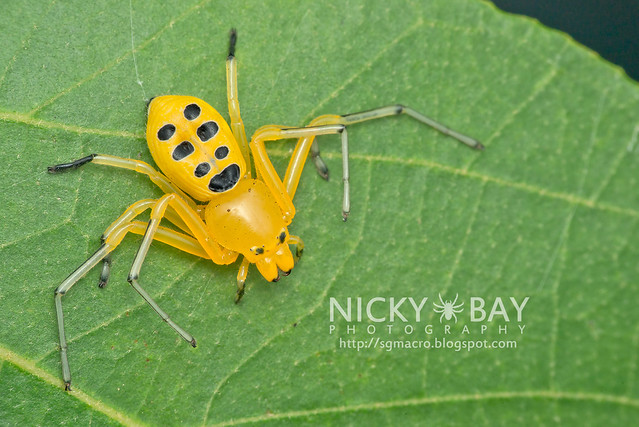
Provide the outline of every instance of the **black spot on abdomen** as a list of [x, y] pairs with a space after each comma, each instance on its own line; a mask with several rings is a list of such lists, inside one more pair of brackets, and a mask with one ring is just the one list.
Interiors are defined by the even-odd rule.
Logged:
[[184, 116], [187, 120], [191, 121], [195, 119], [200, 116], [201, 110], [201, 109], [197, 104], [193, 103], [188, 105], [187, 105], [184, 110]]
[[201, 141], [204, 142], [208, 141], [216, 135], [219, 129], [219, 127], [215, 121], [209, 121], [204, 123], [199, 126], [196, 132]]
[[198, 164], [194, 172], [194, 175], [199, 178], [203, 177], [204, 176], [209, 173], [211, 169], [211, 165], [207, 162], [203, 162], [203, 163]]
[[217, 160], [222, 160], [227, 157], [229, 152], [229, 148], [226, 146], [220, 146], [215, 150], [214, 154]]
[[161, 141], [166, 141], [168, 140], [174, 135], [176, 128], [173, 124], [166, 124], [160, 128], [157, 133], [158, 139]]
[[232, 164], [228, 166], [218, 174], [212, 177], [210, 181], [208, 186], [210, 190], [217, 193], [226, 191], [234, 187], [238, 181], [240, 176], [240, 167], [236, 164]]
[[194, 146], [188, 141], [182, 141], [173, 151], [172, 156], [174, 160], [178, 161], [183, 159], [191, 154], [195, 151]]

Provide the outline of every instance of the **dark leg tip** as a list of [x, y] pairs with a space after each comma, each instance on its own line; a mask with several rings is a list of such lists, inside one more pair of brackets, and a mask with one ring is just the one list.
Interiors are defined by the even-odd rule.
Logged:
[[72, 391], [71, 387], [71, 383], [69, 382], [65, 382], [65, 391]]
[[290, 275], [290, 274], [292, 270], [290, 270], [282, 272], [283, 275], [286, 276]]
[[477, 143], [477, 144], [474, 148], [478, 150], [482, 151], [486, 148], [485, 147], [482, 143], [478, 142]]
[[328, 181], [329, 179], [329, 170], [326, 164], [321, 157], [319, 153], [319, 151], [315, 152], [311, 151], [311, 156], [315, 166], [318, 173], [324, 180]]
[[106, 280], [100, 279], [98, 282], [98, 287], [102, 289], [105, 288], [108, 282], [108, 280]]
[[279, 272], [277, 276], [277, 277], [272, 280], [273, 283], [277, 282], [281, 279], [280, 278]]
[[321, 165], [316, 167], [318, 174], [323, 179], [326, 181], [329, 181], [330, 179], [330, 175], [329, 170], [325, 165]]
[[235, 28], [231, 28], [229, 36], [230, 37], [229, 46], [229, 53], [228, 57], [232, 59], [235, 55], [235, 47], [237, 40], [237, 32]]
[[349, 216], [350, 212], [342, 212], [342, 216], [343, 222], [346, 222]]
[[193, 339], [190, 342], [190, 343], [193, 348], [197, 347], [197, 346], [195, 338], [191, 338]]
[[73, 169], [77, 168], [87, 163], [92, 161], [97, 154], [92, 154], [87, 156], [69, 163], [61, 164], [56, 165], [48, 167], [47, 169], [49, 173], [57, 173], [64, 170]]
[[235, 297], [235, 304], [238, 304], [242, 298], [244, 294], [244, 290], [238, 290]]

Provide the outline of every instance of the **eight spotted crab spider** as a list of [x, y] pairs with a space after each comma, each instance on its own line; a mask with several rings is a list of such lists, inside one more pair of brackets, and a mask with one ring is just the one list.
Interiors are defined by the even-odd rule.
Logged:
[[[49, 172], [54, 173], [77, 168], [89, 162], [130, 170], [146, 175], [166, 194], [158, 199], [145, 199], [134, 203], [105, 230], [100, 248], [65, 279], [55, 291], [55, 301], [63, 376], [66, 390], [70, 390], [71, 377], [67, 354], [62, 303], [62, 298], [76, 282], [95, 266], [102, 262], [99, 286], [104, 287], [109, 279], [111, 254], [129, 232], [143, 236], [127, 280], [149, 305], [185, 340], [195, 347], [196, 342], [192, 335], [175, 323], [139, 284], [139, 273], [152, 241], [156, 240], [221, 265], [231, 264], [241, 257], [237, 279], [236, 303], [243, 297], [245, 282], [250, 264], [254, 264], [265, 279], [273, 282], [290, 273], [305, 247], [300, 237], [290, 235], [287, 228], [295, 215], [293, 200], [306, 158], [310, 154], [320, 175], [328, 179], [328, 169], [320, 156], [315, 136], [341, 134], [344, 191], [342, 213], [345, 221], [350, 211], [347, 125], [394, 115], [405, 114], [475, 149], [484, 148], [478, 141], [454, 131], [406, 106], [394, 105], [347, 115], [323, 115], [314, 119], [305, 127], [267, 125], [258, 129], [248, 142], [240, 114], [237, 84], [237, 67], [234, 53], [237, 36], [235, 30], [231, 30], [229, 55], [226, 62], [227, 90], [230, 126], [211, 105], [195, 97], [170, 95], [155, 97], [149, 103], [146, 137], [150, 152], [161, 173], [145, 162], [103, 154], [93, 154], [75, 161], [48, 167]], [[283, 179], [278, 176], [266, 152], [265, 142], [292, 138], [298, 141]], [[136, 219], [144, 212], [150, 210], [150, 220], [146, 223]], [[159, 225], [164, 218], [182, 231]], [[255, 177], [252, 172], [251, 159], [255, 169]], [[289, 245], [296, 246], [294, 255]]]

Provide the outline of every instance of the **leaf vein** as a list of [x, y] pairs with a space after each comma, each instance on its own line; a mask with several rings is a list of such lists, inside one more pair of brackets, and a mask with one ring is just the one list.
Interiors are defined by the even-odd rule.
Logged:
[[[472, 233], [472, 229], [475, 223], [486, 185], [485, 181], [482, 183], [477, 196], [477, 199], [473, 207], [463, 239], [456, 254], [445, 284], [441, 288], [440, 292], [446, 294], [452, 283], [453, 278], [460, 264], [460, 262], [467, 244], [469, 235]], [[435, 311], [430, 311], [428, 316], [429, 320], [428, 324], [432, 324], [432, 320], [435, 314]], [[430, 352], [426, 352], [424, 359], [424, 366], [428, 366], [429, 356]], [[424, 385], [427, 386], [427, 369], [424, 379]]]
[[531, 399], [561, 401], [572, 401], [594, 403], [610, 403], [639, 409], [639, 400], [623, 396], [607, 394], [544, 390], [531, 390], [518, 392], [495, 392], [468, 394], [461, 394], [390, 401], [377, 402], [329, 407], [307, 410], [290, 411], [252, 417], [240, 418], [219, 423], [213, 425], [218, 427], [287, 419], [302, 418], [321, 415], [358, 412], [444, 404], [470, 402], [480, 402], [494, 400], [516, 400]]
[[[6, 348], [0, 346], [0, 360], [8, 362], [31, 375], [38, 378], [44, 382], [59, 389], [62, 389], [62, 380], [55, 376], [36, 366], [36, 362], [21, 356]], [[81, 401], [91, 408], [124, 425], [144, 425], [143, 423], [130, 417], [116, 409], [106, 404], [101, 400], [95, 398], [75, 387], [68, 395]]]

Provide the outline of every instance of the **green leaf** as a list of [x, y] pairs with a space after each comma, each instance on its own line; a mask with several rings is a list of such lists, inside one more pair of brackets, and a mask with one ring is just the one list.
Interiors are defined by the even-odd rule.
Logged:
[[[506, 15], [481, 2], [439, 0], [427, 2], [150, 2], [21, 2], [5, 10], [0, 59], [0, 118], [2, 174], [0, 241], [0, 419], [3, 424], [241, 424], [247, 422], [329, 423], [538, 424], [629, 424], [639, 418], [639, 318], [638, 247], [639, 88], [623, 74], [565, 36], [526, 19]], [[233, 305], [237, 266], [217, 266], [159, 243], [153, 244], [142, 271], [141, 284], [174, 319], [199, 340], [195, 350], [168, 328], [125, 281], [141, 238], [132, 235], [114, 252], [111, 283], [103, 290], [96, 286], [99, 271], [91, 271], [63, 299], [74, 392], [63, 392], [53, 289], [98, 247], [100, 234], [131, 202], [162, 195], [143, 175], [91, 164], [63, 175], [47, 175], [45, 167], [99, 152], [152, 162], [144, 140], [146, 98], [162, 94], [190, 94], [206, 100], [226, 114], [225, 62], [230, 27], [238, 28], [239, 93], [248, 134], [264, 124], [303, 125], [319, 114], [343, 114], [401, 102], [485, 142], [486, 151], [476, 152], [404, 116], [350, 127], [352, 211], [349, 221], [342, 224], [339, 137], [322, 137], [320, 142], [334, 179], [326, 183], [308, 166], [294, 200], [298, 211], [290, 230], [305, 239], [306, 254], [290, 276], [269, 284], [251, 266], [244, 301]], [[433, 343], [444, 338], [452, 342], [515, 341], [516, 349], [381, 349], [379, 343], [408, 340]], [[375, 299], [371, 315], [387, 318], [379, 324], [366, 317], [348, 324], [338, 313], [330, 334], [330, 298], [344, 308], [348, 298]], [[408, 322], [389, 318], [389, 298], [428, 298], [418, 322], [407, 301], [401, 308]], [[502, 297], [507, 315], [472, 322], [471, 297], [483, 298], [487, 312]], [[455, 323], [433, 311], [441, 298], [464, 303]], [[282, 172], [294, 146], [289, 142], [268, 146], [275, 166]], [[353, 339], [376, 343], [377, 348], [347, 349], [339, 345]], [[509, 297], [520, 303], [529, 296], [519, 323]]]

